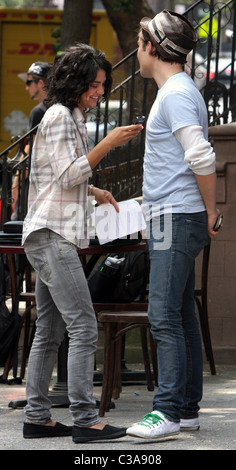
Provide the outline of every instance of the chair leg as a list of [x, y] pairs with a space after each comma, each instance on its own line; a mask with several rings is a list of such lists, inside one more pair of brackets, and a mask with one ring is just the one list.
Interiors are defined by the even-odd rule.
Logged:
[[113, 341], [112, 342], [113, 327], [111, 323], [105, 323], [104, 326], [104, 334], [105, 338], [104, 343], [104, 364], [103, 377], [101, 398], [100, 402], [99, 411], [99, 416], [101, 417], [105, 415], [105, 411], [109, 411], [110, 407], [111, 400], [112, 394], [114, 371], [114, 363], [115, 345]]
[[12, 353], [9, 353], [8, 357], [5, 363], [3, 372], [2, 376], [2, 380], [5, 381], [7, 380], [9, 372], [11, 368]]
[[146, 327], [142, 327], [140, 328], [141, 334], [142, 347], [144, 364], [145, 369], [145, 373], [147, 381], [147, 387], [149, 391], [153, 391], [154, 389], [152, 378], [151, 374], [149, 357], [148, 353], [147, 334], [147, 329]]
[[214, 357], [212, 348], [210, 332], [208, 318], [208, 314], [206, 306], [202, 305], [200, 301], [196, 297], [196, 301], [198, 309], [201, 328], [203, 340], [204, 345], [207, 359], [209, 361], [211, 373], [212, 375], [216, 375], [216, 371]]
[[[122, 336], [120, 337], [114, 341], [114, 371], [112, 389], [112, 398], [117, 399], [120, 397], [121, 389], [122, 391], [121, 378], [121, 367], [122, 347]], [[116, 329], [116, 330], [117, 335], [121, 329], [122, 331], [123, 325], [124, 324], [119, 324]]]

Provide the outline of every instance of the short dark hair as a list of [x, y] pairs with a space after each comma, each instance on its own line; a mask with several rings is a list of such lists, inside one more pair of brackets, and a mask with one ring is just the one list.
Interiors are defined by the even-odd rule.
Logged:
[[[141, 39], [143, 43], [143, 48], [146, 48], [148, 42], [150, 41], [154, 48], [155, 46], [151, 38], [150, 39], [150, 35], [142, 28], [140, 28], [140, 33], [141, 31], [142, 35]], [[154, 55], [160, 58], [160, 55], [156, 49], [155, 47], [155, 50], [153, 54]]]
[[104, 53], [86, 44], [78, 43], [75, 45], [70, 47], [55, 58], [53, 66], [46, 80], [47, 94], [45, 101], [46, 106], [48, 107], [56, 103], [60, 103], [66, 106], [72, 111], [78, 104], [81, 95], [87, 91], [91, 83], [96, 79], [97, 73], [100, 70], [104, 70], [106, 77], [104, 93], [104, 98], [106, 99], [111, 89], [112, 83], [112, 76], [111, 78], [112, 67], [110, 63], [106, 58]]
[[162, 57], [158, 50], [157, 50], [153, 40], [152, 39], [147, 31], [146, 31], [142, 28], [140, 28], [142, 35], [141, 39], [143, 43], [143, 48], [146, 48], [148, 42], [150, 41], [153, 47], [155, 48], [151, 55], [157, 57], [161, 60], [165, 62], [169, 62], [173, 63], [173, 59], [169, 59], [171, 60]]

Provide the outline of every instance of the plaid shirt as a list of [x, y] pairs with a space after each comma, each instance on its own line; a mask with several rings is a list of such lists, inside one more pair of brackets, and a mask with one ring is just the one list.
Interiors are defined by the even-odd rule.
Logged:
[[39, 126], [32, 153], [28, 202], [28, 212], [24, 221], [22, 245], [31, 232], [44, 228], [52, 230], [80, 248], [88, 247], [87, 232], [87, 221], [88, 179], [91, 175], [92, 171], [86, 156], [88, 151], [87, 140], [87, 132], [84, 117], [79, 108], [74, 109], [72, 113], [64, 106], [60, 104], [55, 104], [47, 110]]

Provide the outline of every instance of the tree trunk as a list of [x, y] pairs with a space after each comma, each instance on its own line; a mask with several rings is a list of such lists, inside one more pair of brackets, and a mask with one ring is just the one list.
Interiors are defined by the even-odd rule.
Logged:
[[[122, 52], [124, 58], [137, 48], [137, 38], [140, 26], [140, 20], [144, 17], [154, 17], [154, 14], [152, 10], [149, 6], [146, 0], [133, 0], [130, 4], [129, 11], [125, 11], [124, 8], [117, 11], [114, 8], [114, 4], [122, 3], [114, 0], [101, 0], [106, 10], [109, 19], [117, 35]], [[138, 74], [135, 79], [135, 88], [133, 105], [133, 110], [140, 114], [143, 106], [144, 94], [144, 79]], [[147, 116], [156, 95], [156, 88], [155, 83], [151, 81], [146, 98], [145, 112]], [[128, 104], [127, 111], [130, 115], [131, 97], [131, 90], [132, 84], [130, 80], [125, 87], [126, 93], [126, 97]], [[129, 59], [124, 63], [125, 77], [129, 77], [132, 73], [134, 61]], [[114, 83], [120, 83], [119, 74], [119, 68], [113, 74]], [[137, 72], [139, 65], [137, 59], [136, 60], [134, 68]], [[128, 122], [130, 121], [130, 117], [128, 116]]]
[[137, 47], [137, 34], [139, 30], [139, 24], [141, 19], [146, 16], [149, 17], [153, 17], [154, 15], [152, 10], [149, 6], [146, 0], [134, 0], [134, 6], [131, 5], [129, 11], [127, 12], [122, 9], [118, 11], [114, 9], [114, 0], [101, 0], [107, 12], [110, 21], [117, 35], [122, 52], [124, 57], [127, 55]]
[[64, 9], [62, 22], [61, 29], [61, 49], [63, 50], [68, 47], [78, 42], [89, 43], [90, 34], [91, 30], [92, 18], [92, 14], [93, 0], [65, 0], [64, 5]]

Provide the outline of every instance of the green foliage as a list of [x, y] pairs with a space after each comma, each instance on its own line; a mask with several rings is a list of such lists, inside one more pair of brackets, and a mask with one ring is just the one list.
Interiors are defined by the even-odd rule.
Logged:
[[112, 0], [112, 7], [114, 11], [123, 11], [126, 13], [131, 13], [134, 11], [134, 7], [136, 2], [135, 0]]
[[3, 7], [13, 7], [22, 6], [22, 3], [17, 0], [0, 0], [0, 6]]
[[60, 50], [61, 46], [61, 27], [59, 26], [54, 28], [51, 31], [51, 36], [52, 38], [56, 38], [56, 41], [52, 46], [53, 51], [56, 56]]
[[34, 7], [43, 7], [44, 0], [0, 0], [0, 7], [6, 7], [10, 8], [19, 7], [29, 7], [27, 8]]

